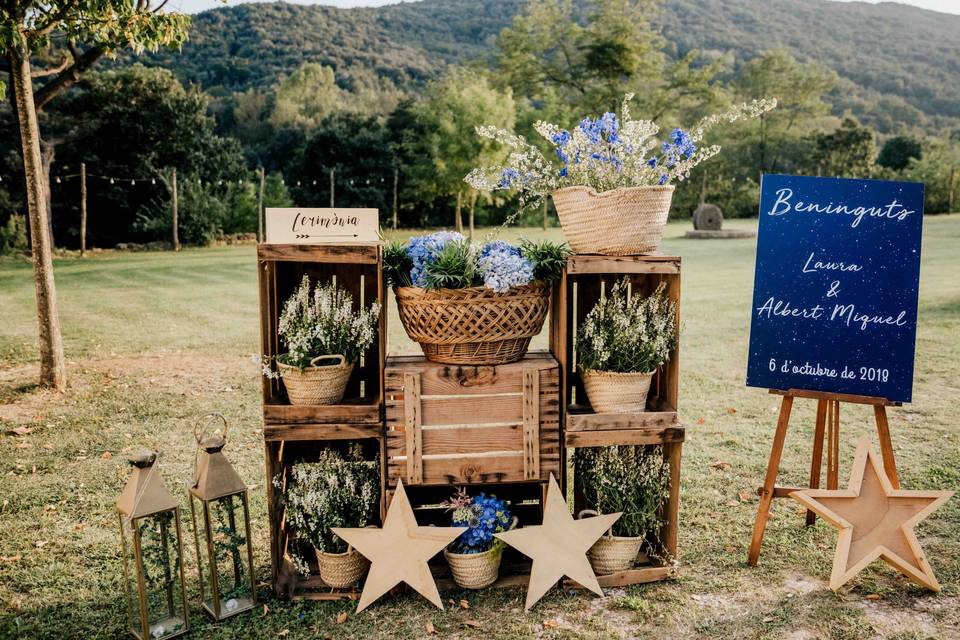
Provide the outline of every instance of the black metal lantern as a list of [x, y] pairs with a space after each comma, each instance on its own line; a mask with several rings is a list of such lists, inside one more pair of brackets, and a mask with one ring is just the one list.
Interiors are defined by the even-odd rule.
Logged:
[[184, 581], [181, 529], [178, 503], [166, 488], [155, 465], [157, 453], [149, 451], [140, 451], [128, 457], [133, 470], [117, 503], [120, 525], [124, 572], [124, 582], [128, 609], [129, 631], [138, 640], [163, 640], [181, 635], [189, 631], [189, 618]]
[[196, 430], [194, 434], [201, 451], [193, 484], [189, 488], [191, 513], [197, 549], [197, 561], [202, 607], [216, 620], [221, 620], [254, 607], [256, 602], [247, 488], [222, 452], [226, 442], [227, 423], [221, 414], [209, 414], [208, 419], [218, 418], [224, 422], [223, 435], [206, 438]]

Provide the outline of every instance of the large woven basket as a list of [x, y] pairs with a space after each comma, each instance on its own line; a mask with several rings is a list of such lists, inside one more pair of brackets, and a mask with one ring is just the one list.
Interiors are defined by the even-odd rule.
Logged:
[[[290, 403], [294, 405], [326, 405], [339, 403], [342, 399], [353, 368], [353, 363], [347, 363], [343, 355], [324, 355], [311, 359], [311, 365], [301, 370], [297, 367], [278, 362], [277, 366]], [[318, 366], [314, 363], [327, 359], [334, 359], [339, 361], [335, 364]]]
[[[637, 560], [644, 538], [640, 536], [635, 537], [613, 536], [611, 529], [607, 534], [601, 537], [588, 551], [587, 555], [594, 572], [598, 575], [607, 575], [631, 569]], [[583, 510], [578, 515], [578, 519], [587, 516], [596, 516], [598, 512], [590, 510]]]
[[370, 562], [358, 552], [349, 547], [346, 553], [328, 553], [317, 550], [317, 554], [320, 576], [324, 583], [330, 587], [343, 589], [355, 586], [368, 570]]
[[651, 253], [657, 250], [662, 239], [670, 208], [674, 187], [670, 185], [621, 188], [601, 193], [584, 186], [572, 186], [553, 191], [552, 195], [564, 233], [569, 244], [576, 253], [589, 253], [609, 255], [631, 255]]
[[545, 284], [539, 282], [512, 288], [503, 294], [484, 287], [430, 290], [417, 287], [394, 287], [401, 321], [409, 337], [420, 344], [426, 358], [431, 361], [449, 364], [476, 365], [492, 365], [510, 363], [521, 359], [527, 351], [531, 339], [540, 333], [549, 307], [550, 288]]
[[651, 384], [653, 373], [626, 373], [589, 370], [581, 370], [581, 379], [591, 405], [595, 413], [624, 413], [633, 414], [645, 412], [647, 398]]

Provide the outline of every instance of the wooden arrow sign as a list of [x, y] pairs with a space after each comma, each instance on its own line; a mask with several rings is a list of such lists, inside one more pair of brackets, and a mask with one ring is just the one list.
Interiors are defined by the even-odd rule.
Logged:
[[266, 244], [324, 244], [350, 242], [377, 242], [379, 238], [378, 209], [326, 208], [269, 208], [265, 210], [266, 233]]

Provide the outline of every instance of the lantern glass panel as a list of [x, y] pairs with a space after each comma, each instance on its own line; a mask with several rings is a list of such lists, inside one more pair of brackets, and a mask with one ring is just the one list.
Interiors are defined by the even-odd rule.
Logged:
[[[184, 597], [181, 579], [181, 549], [178, 533], [179, 524], [175, 510], [168, 510], [135, 519], [134, 544], [139, 543], [147, 619], [147, 638], [160, 640], [178, 635], [186, 630], [186, 614], [184, 610]], [[134, 622], [134, 631], [141, 625]], [[143, 637], [139, 632], [134, 634]]]
[[[247, 518], [245, 503], [241, 494], [232, 494], [207, 502], [207, 515], [201, 518], [203, 538], [200, 546], [203, 566], [211, 573], [216, 572], [216, 588], [219, 595], [219, 607], [215, 606], [214, 600], [216, 596], [212, 589], [213, 576], [208, 577], [204, 590], [204, 606], [216, 617], [222, 618], [250, 608], [254, 603], [252, 594], [246, 522]], [[210, 559], [210, 547], [212, 547], [215, 561]], [[209, 540], [209, 544], [204, 544], [203, 540]]]
[[135, 553], [135, 545], [133, 531], [127, 519], [121, 516], [120, 521], [122, 536], [125, 589], [130, 630], [136, 637], [144, 637], [147, 633], [141, 628], [142, 623], [138, 581], [138, 576], [140, 569], [140, 565]]

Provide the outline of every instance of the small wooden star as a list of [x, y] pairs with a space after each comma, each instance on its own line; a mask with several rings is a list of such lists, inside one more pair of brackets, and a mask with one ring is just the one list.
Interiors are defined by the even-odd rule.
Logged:
[[361, 611], [400, 582], [404, 582], [414, 589], [439, 608], [444, 608], [434, 579], [427, 562], [467, 529], [460, 527], [419, 527], [401, 481], [398, 486], [388, 509], [382, 528], [332, 528], [333, 532], [351, 545], [372, 563], [358, 603], [357, 612]]
[[855, 576], [869, 564], [879, 557], [916, 583], [933, 591], [940, 591], [940, 586], [915, 535], [914, 527], [930, 515], [953, 495], [953, 491], [894, 490], [867, 436], [859, 441], [847, 490], [803, 490], [790, 493], [792, 497], [840, 530], [829, 587], [835, 591]]
[[527, 556], [533, 561], [526, 599], [525, 609], [529, 610], [553, 586], [566, 575], [598, 595], [603, 595], [586, 554], [589, 549], [611, 526], [620, 517], [622, 513], [608, 514], [575, 521], [569, 511], [562, 492], [551, 473], [547, 494], [542, 526], [528, 526], [494, 535]]

